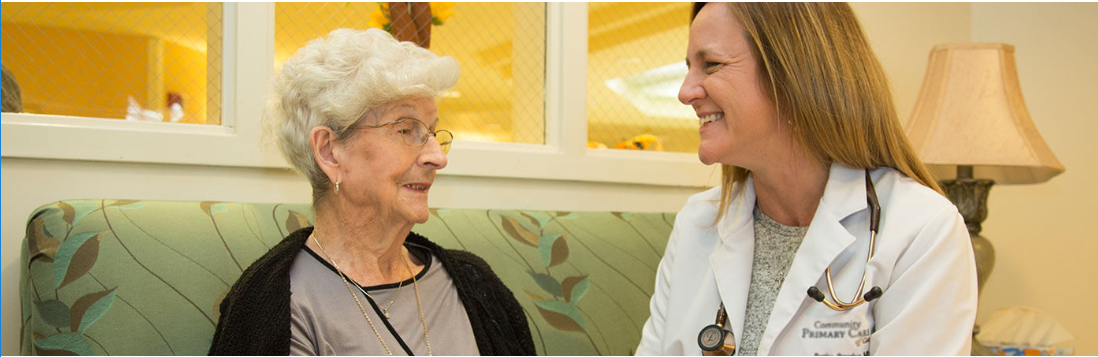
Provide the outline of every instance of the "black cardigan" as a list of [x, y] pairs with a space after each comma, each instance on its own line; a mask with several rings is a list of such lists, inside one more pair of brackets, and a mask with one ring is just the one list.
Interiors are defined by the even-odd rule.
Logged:
[[[314, 227], [305, 227], [292, 233], [246, 269], [220, 305], [220, 316], [209, 352], [210, 355], [288, 355], [290, 342], [290, 285], [289, 272], [296, 254], [303, 249]], [[414, 233], [410, 233], [405, 240], [427, 248], [435, 255], [451, 278], [468, 315], [479, 352], [483, 355], [535, 355], [536, 352], [524, 312], [512, 293], [495, 274], [484, 260], [469, 252], [445, 249]]]

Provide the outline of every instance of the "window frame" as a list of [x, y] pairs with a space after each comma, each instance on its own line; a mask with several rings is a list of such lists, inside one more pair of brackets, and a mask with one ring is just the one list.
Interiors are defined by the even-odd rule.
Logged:
[[[5, 113], [0, 121], [0, 149], [3, 157], [270, 168], [290, 167], [274, 148], [261, 147], [259, 117], [273, 69], [275, 19], [273, 3], [225, 3], [223, 12], [222, 125], [208, 125], [134, 122], [50, 115]], [[545, 145], [455, 140], [449, 156], [449, 165], [440, 175], [556, 180], [689, 187], [711, 187], [719, 184], [719, 171], [716, 166], [702, 166], [695, 154], [601, 149], [587, 149], [586, 95], [587, 59], [587, 27], [573, 24], [587, 24], [587, 3], [546, 3]]]

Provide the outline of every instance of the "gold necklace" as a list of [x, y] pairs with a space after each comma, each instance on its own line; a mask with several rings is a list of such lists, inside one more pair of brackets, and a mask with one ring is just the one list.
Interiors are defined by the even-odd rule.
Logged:
[[[391, 319], [389, 312], [390, 307], [391, 308], [394, 303], [396, 298], [399, 294], [404, 280], [401, 280], [395, 292], [393, 297], [390, 302], [386, 308], [382, 309], [383, 314], [387, 319]], [[363, 288], [362, 289], [361, 285], [355, 284], [356, 287], [364, 294], [372, 299], [377, 300]]]
[[[336, 269], [364, 316], [371, 328], [389, 356], [393, 354], [376, 328], [357, 296], [352, 290], [349, 282], [349, 278], [345, 275], [319, 242], [314, 232], [311, 236], [321, 251]], [[428, 351], [428, 356], [433, 356], [433, 353], [429, 338], [425, 321], [425, 317], [418, 288], [418, 282], [414, 273], [413, 275], [408, 262], [409, 258], [404, 258], [404, 264], [408, 272], [412, 277], [419, 313]], [[392, 305], [396, 297], [394, 293], [394, 299], [384, 311], [385, 317], [389, 319], [388, 310]], [[368, 298], [373, 299], [360, 285], [356, 284], [359, 288]], [[403, 279], [400, 286], [398, 284], [397, 294], [402, 285]]]
[[342, 272], [336, 263], [326, 251], [320, 243], [315, 234], [312, 234], [311, 236], [324, 255], [332, 264], [336, 269], [341, 278], [344, 282], [348, 290], [352, 295], [357, 305], [378, 339], [379, 340], [389, 356], [393, 355], [391, 351], [378, 331], [357, 296], [351, 288], [347, 277]]
[[[421, 323], [423, 328], [425, 338], [425, 342], [427, 346], [428, 352], [428, 356], [433, 356], [433, 354], [426, 325], [425, 320], [424, 312], [422, 306], [419, 292], [418, 285], [415, 274], [412, 274], [413, 284], [417, 302], [417, 305], [421, 319]], [[412, 273], [407, 259], [404, 262], [406, 269], [410, 274]]]

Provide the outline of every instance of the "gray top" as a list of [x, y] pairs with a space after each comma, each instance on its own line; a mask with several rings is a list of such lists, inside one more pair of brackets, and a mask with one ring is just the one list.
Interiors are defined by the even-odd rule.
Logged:
[[778, 294], [799, 247], [808, 230], [808, 227], [787, 226], [777, 222], [767, 216], [756, 206], [753, 213], [754, 221], [755, 243], [751, 278], [743, 331], [736, 355], [756, 355], [762, 335], [768, 322]]
[[[294, 355], [387, 355], [385, 350], [335, 268], [310, 249], [306, 248], [297, 254], [290, 270], [291, 294], [291, 330], [290, 353]], [[450, 276], [430, 253], [423, 247], [406, 243], [409, 252], [426, 265], [416, 278], [433, 355], [480, 355], [467, 314]], [[427, 355], [428, 351], [412, 278], [402, 283], [363, 287], [373, 298], [376, 308], [352, 280], [351, 287], [393, 355], [407, 355], [392, 331], [396, 331], [414, 355]], [[387, 309], [391, 319], [386, 319], [379, 313], [389, 305], [391, 300], [393, 305]]]

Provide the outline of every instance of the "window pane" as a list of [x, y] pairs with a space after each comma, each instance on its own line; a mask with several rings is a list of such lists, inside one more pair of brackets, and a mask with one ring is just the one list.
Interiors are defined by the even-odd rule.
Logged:
[[2, 7], [2, 60], [4, 68], [4, 111], [100, 118], [207, 124], [220, 125], [221, 97], [222, 3], [23, 3], [3, 2]]
[[[433, 15], [446, 17], [447, 10], [453, 13], [440, 25], [432, 26], [430, 48], [436, 54], [454, 57], [461, 66], [461, 76], [455, 87], [443, 94], [439, 101], [440, 128], [450, 130], [458, 140], [544, 144], [545, 140], [544, 109], [545, 7], [544, 3], [432, 3]], [[308, 41], [325, 35], [338, 27], [365, 29], [370, 27], [372, 16], [380, 15], [378, 3], [276, 3], [276, 43], [275, 64], [276, 68]]]
[[691, 3], [589, 3], [588, 71], [588, 118], [589, 146], [599, 147], [653, 150], [677, 152], [696, 152], [699, 143], [697, 118], [692, 109], [677, 100], [677, 93], [686, 73], [685, 60]]

